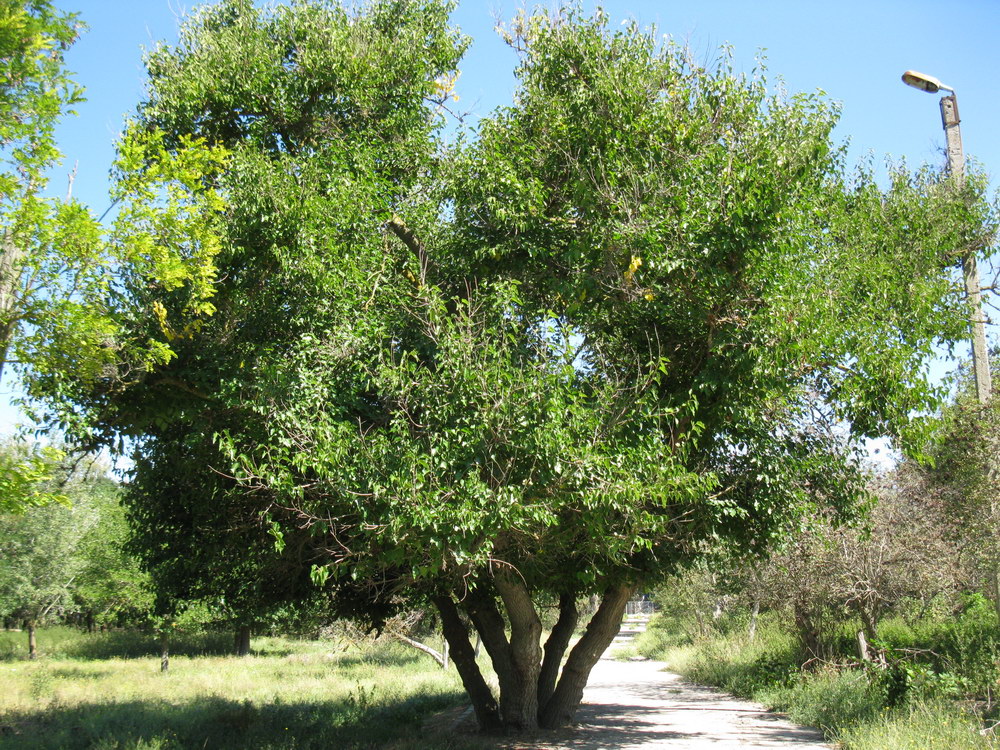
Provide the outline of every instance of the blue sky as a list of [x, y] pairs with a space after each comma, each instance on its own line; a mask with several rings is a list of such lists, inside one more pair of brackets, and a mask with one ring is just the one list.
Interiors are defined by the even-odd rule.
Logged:
[[[919, 0], [840, 0], [836, 2], [810, 0], [616, 0], [602, 4], [615, 26], [630, 18], [688, 45], [700, 60], [712, 60], [723, 43], [733, 45], [737, 70], [751, 70], [761, 49], [767, 57], [770, 78], [782, 77], [789, 92], [822, 90], [843, 106], [838, 138], [850, 141], [852, 158], [890, 155], [916, 165], [925, 161], [941, 164], [943, 140], [937, 98], [902, 85], [900, 75], [909, 67], [934, 75], [957, 90], [966, 154], [1000, 175], [1000, 147], [995, 128], [1000, 121], [1000, 99], [997, 89], [1000, 59], [995, 46], [1000, 30], [1000, 3], [995, 0], [952, 0], [948, 3]], [[143, 93], [142, 47], [175, 40], [179, 21], [194, 5], [172, 0], [57, 0], [58, 7], [78, 13], [89, 29], [68, 54], [68, 64], [89, 98], [59, 129], [59, 143], [67, 159], [51, 185], [54, 195], [66, 192], [65, 174], [78, 162], [73, 194], [100, 215], [109, 205], [107, 176], [123, 115], [133, 110]], [[494, 0], [486, 2], [461, 2], [452, 19], [474, 39], [457, 86], [461, 108], [478, 117], [511, 100], [515, 59], [493, 31], [496, 19], [508, 19], [528, 3]], [[0, 432], [15, 419], [8, 401], [14, 389], [7, 382], [0, 389]], [[588, 0], [583, 6], [590, 11], [598, 4]]]

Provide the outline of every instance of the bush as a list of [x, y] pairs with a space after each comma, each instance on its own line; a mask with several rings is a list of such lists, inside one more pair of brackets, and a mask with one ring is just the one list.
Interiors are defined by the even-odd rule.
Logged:
[[827, 668], [817, 672], [800, 674], [788, 687], [761, 691], [756, 697], [770, 707], [787, 712], [790, 718], [797, 723], [818, 727], [829, 735], [836, 735], [840, 729], [869, 720], [879, 715], [884, 707], [884, 693], [877, 684], [873, 684], [865, 672], [858, 670], [841, 670], [834, 668]]

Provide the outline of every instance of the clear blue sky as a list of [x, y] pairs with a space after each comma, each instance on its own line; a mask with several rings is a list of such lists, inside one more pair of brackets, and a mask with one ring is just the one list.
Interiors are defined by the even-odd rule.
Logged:
[[[887, 154], [911, 163], [942, 162], [943, 139], [936, 97], [903, 86], [899, 75], [909, 67], [934, 75], [957, 90], [966, 154], [1000, 175], [1000, 149], [995, 130], [1000, 118], [1000, 58], [995, 47], [1000, 30], [1000, 3], [995, 0], [952, 0], [948, 3], [923, 0], [841, 0], [837, 2], [800, 0], [613, 0], [602, 4], [615, 26], [630, 18], [688, 44], [699, 59], [712, 60], [721, 44], [733, 45], [737, 69], [752, 70], [757, 53], [763, 49], [772, 78], [781, 75], [789, 92], [822, 90], [844, 107], [838, 137], [849, 140], [855, 159], [871, 151], [880, 159]], [[73, 194], [99, 214], [108, 206], [107, 176], [123, 115], [133, 110], [143, 93], [142, 47], [175, 40], [179, 19], [195, 5], [172, 0], [58, 0], [58, 6], [77, 13], [90, 28], [68, 54], [68, 64], [87, 91], [88, 101], [79, 107], [79, 116], [65, 121], [58, 136], [66, 157], [63, 174], [79, 163]], [[492, 30], [496, 19], [509, 19], [524, 3], [507, 0], [464, 1], [453, 14], [454, 22], [474, 39], [457, 86], [461, 108], [480, 116], [511, 100], [514, 58]], [[0, 392], [0, 430], [14, 418], [7, 402], [13, 388], [6, 382]], [[62, 173], [51, 183], [54, 194], [66, 191]], [[586, 10], [599, 4], [586, 0]]]

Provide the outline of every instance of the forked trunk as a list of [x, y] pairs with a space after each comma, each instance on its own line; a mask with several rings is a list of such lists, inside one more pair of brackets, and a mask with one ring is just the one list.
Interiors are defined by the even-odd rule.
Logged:
[[[519, 578], [498, 576], [490, 581], [482, 582], [461, 601], [492, 661], [499, 685], [499, 701], [490, 691], [477, 665], [467, 629], [452, 598], [445, 596], [435, 598], [452, 656], [472, 701], [481, 729], [488, 732], [520, 732], [540, 727], [555, 728], [571, 721], [581, 700], [591, 670], [618, 632], [632, 587], [616, 586], [607, 590], [584, 635], [571, 651], [560, 676], [560, 666], [578, 619], [575, 597], [569, 594], [560, 597], [560, 615], [543, 651], [540, 644], [541, 624], [527, 588]], [[498, 596], [510, 622], [510, 637], [508, 641], [505, 619], [498, 605]]]
[[505, 726], [516, 731], [530, 730], [537, 727], [539, 714], [538, 687], [542, 657], [540, 642], [542, 626], [527, 588], [521, 580], [511, 575], [504, 574], [496, 577], [496, 585], [506, 609], [511, 631], [509, 646], [510, 662], [505, 681], [500, 680], [500, 703], [501, 713]]
[[435, 596], [433, 601], [441, 617], [443, 634], [450, 647], [450, 655], [469, 695], [480, 728], [485, 732], [498, 733], [503, 727], [497, 701], [482, 675], [476, 662], [475, 653], [468, 637], [468, 631], [460, 616], [457, 608], [451, 596]]
[[545, 655], [543, 660], [538, 682], [538, 697], [539, 705], [545, 706], [553, 694], [563, 658], [579, 619], [579, 615], [574, 594], [561, 594], [559, 604], [559, 616], [547, 641], [544, 648]]
[[547, 728], [553, 728], [565, 725], [571, 722], [581, 701], [591, 670], [619, 632], [627, 603], [634, 589], [630, 586], [618, 585], [607, 590], [596, 613], [591, 620], [584, 634], [571, 651], [554, 692], [543, 708], [539, 718], [540, 726]]

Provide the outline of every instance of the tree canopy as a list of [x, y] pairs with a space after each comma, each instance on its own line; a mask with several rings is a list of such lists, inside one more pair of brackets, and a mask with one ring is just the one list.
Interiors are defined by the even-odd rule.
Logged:
[[[738, 75], [727, 61], [702, 66], [685, 50], [633, 25], [614, 32], [600, 13], [588, 18], [576, 7], [520, 15], [503, 33], [520, 56], [515, 100], [450, 145], [443, 140], [444, 110], [466, 41], [447, 21], [451, 5], [437, 0], [382, 0], [355, 11], [325, 0], [260, 10], [249, 0], [227, 0], [190, 16], [175, 47], [159, 46], [148, 55], [149, 94], [123, 138], [119, 180], [136, 197], [118, 225], [121, 244], [142, 248], [115, 296], [117, 368], [65, 395], [75, 414], [97, 421], [96, 435], [137, 437], [136, 471], [129, 498], [140, 537], [165, 560], [192, 548], [173, 518], [199, 518], [188, 527], [261, 580], [300, 581], [277, 570], [305, 572], [332, 597], [336, 610], [379, 622], [413, 598], [433, 601], [481, 724], [486, 728], [552, 726], [571, 720], [591, 667], [613, 638], [630, 592], [720, 544], [742, 553], [764, 550], [814, 512], [849, 517], [866, 496], [853, 441], [880, 434], [911, 440], [936, 396], [923, 367], [935, 344], [962, 337], [967, 313], [952, 272], [968, 243], [987, 244], [991, 218], [976, 178], [958, 192], [938, 171], [895, 168], [885, 189], [867, 166], [851, 172], [830, 136], [837, 110], [820, 95], [773, 94], [762, 71]], [[500, 700], [491, 694], [471, 654], [466, 617], [481, 636], [499, 676]], [[603, 603], [560, 671], [577, 618], [576, 598], [595, 592]], [[559, 600], [559, 620], [543, 650], [537, 602]], [[186, 586], [218, 568], [194, 564], [176, 579]], [[158, 260], [161, 241], [182, 269], [173, 277]], [[141, 342], [142, 367], [131, 365], [125, 341]], [[180, 188], [163, 198], [164, 175]]]

